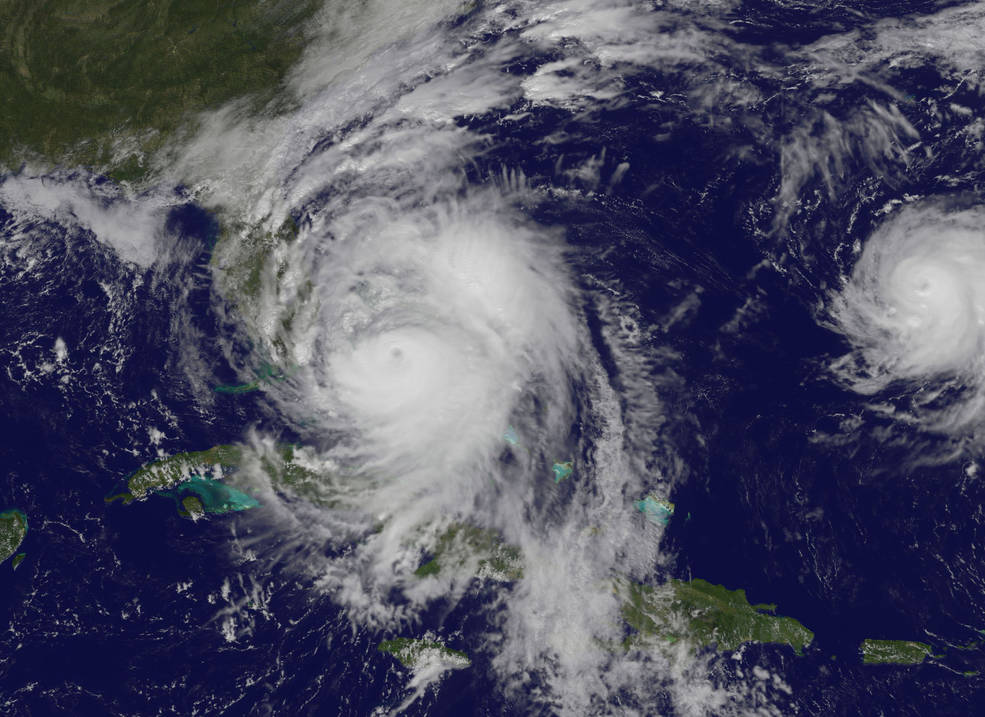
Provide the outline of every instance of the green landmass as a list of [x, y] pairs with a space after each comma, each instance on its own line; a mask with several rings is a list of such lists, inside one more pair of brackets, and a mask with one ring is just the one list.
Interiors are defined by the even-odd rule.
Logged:
[[814, 634], [794, 618], [775, 615], [776, 604], [749, 604], [743, 589], [733, 590], [698, 579], [683, 581], [673, 580], [657, 588], [625, 581], [616, 587], [626, 599], [622, 611], [623, 618], [634, 632], [626, 641], [626, 647], [653, 638], [674, 642], [684, 639], [696, 647], [714, 647], [720, 651], [734, 651], [742, 644], [752, 642], [787, 644], [799, 654], [812, 642]]
[[27, 517], [23, 512], [17, 509], [10, 509], [0, 513], [0, 563], [15, 554], [27, 533], [28, 527]]
[[[265, 231], [261, 225], [247, 226], [232, 217], [226, 217], [223, 223], [224, 229], [214, 248], [211, 260], [215, 279], [221, 292], [235, 304], [242, 315], [251, 316], [256, 314], [264, 296], [276, 292], [288, 269], [288, 261], [282, 249], [295, 241], [299, 234], [299, 227], [293, 218], [288, 216], [275, 231]], [[273, 337], [264, 349], [274, 363], [289, 364], [288, 337], [297, 318], [313, 306], [314, 283], [309, 279], [302, 282], [290, 299], [283, 297], [277, 299], [281, 307]], [[257, 377], [256, 388], [264, 381], [283, 378], [283, 373], [272, 370], [268, 375]], [[238, 392], [254, 391], [252, 382], [242, 385]], [[235, 241], [229, 241], [229, 237], [235, 237]]]
[[12, 569], [16, 569], [26, 557], [26, 553], [21, 552], [14, 556], [12, 563]]
[[407, 638], [397, 638], [392, 640], [382, 641], [378, 647], [379, 651], [393, 655], [400, 663], [409, 668], [413, 668], [424, 662], [440, 661], [448, 667], [456, 669], [466, 667], [472, 663], [466, 654], [460, 651], [451, 649], [436, 641], [430, 640]]
[[[221, 513], [255, 507], [259, 505], [251, 496], [219, 479], [226, 479], [240, 467], [246, 457], [242, 445], [226, 444], [200, 451], [184, 452], [143, 466], [127, 480], [127, 491], [108, 497], [107, 502], [121, 500], [125, 503], [142, 499], [156, 493], [168, 493], [182, 503], [179, 510], [191, 517], [196, 513], [182, 502], [190, 495], [200, 502], [205, 513]], [[259, 467], [267, 474], [275, 488], [309, 500], [323, 506], [333, 506], [332, 495], [326, 495], [325, 481], [299, 463], [299, 448], [291, 444], [280, 444], [271, 453], [259, 456]]]
[[304, 29], [322, 3], [317, 0], [27, 0], [0, 0], [0, 133], [0, 164], [11, 166], [26, 158], [39, 157], [54, 162], [108, 167], [117, 179], [139, 178], [147, 171], [145, 155], [160, 148], [192, 114], [249, 95], [257, 106], [271, 98], [301, 54], [306, 40]]
[[291, 243], [298, 237], [299, 229], [293, 218], [288, 217], [276, 231], [265, 231], [259, 227], [248, 227], [234, 221], [227, 222], [228, 227], [223, 236], [237, 236], [237, 242], [224, 242], [221, 237], [212, 258], [213, 265], [220, 270], [223, 280], [235, 285], [235, 294], [254, 299], [258, 297], [266, 281], [282, 277], [287, 268], [286, 262], [275, 266], [274, 255], [277, 246]]
[[432, 552], [432, 557], [415, 571], [415, 575], [422, 578], [438, 574], [444, 568], [461, 568], [470, 564], [475, 565], [475, 572], [478, 577], [487, 578], [503, 582], [514, 582], [523, 576], [523, 565], [519, 550], [513, 546], [505, 544], [496, 532], [456, 522], [440, 535]]
[[183, 517], [187, 517], [193, 520], [197, 520], [204, 517], [206, 511], [201, 501], [196, 496], [187, 496], [181, 500], [181, 504], [182, 508], [179, 512]]
[[128, 492], [110, 497], [108, 501], [121, 499], [128, 504], [131, 500], [145, 498], [148, 494], [164, 490], [188, 480], [193, 476], [220, 475], [234, 469], [241, 463], [243, 456], [242, 448], [235, 445], [218, 445], [206, 450], [182, 453], [146, 465], [141, 468], [128, 479]]
[[273, 487], [281, 493], [303, 499], [313, 504], [328, 508], [337, 507], [346, 491], [346, 487], [332, 476], [305, 467], [302, 448], [293, 444], [279, 444], [273, 452], [262, 456], [260, 460], [261, 468], [269, 478]]
[[923, 662], [927, 657], [932, 655], [931, 647], [924, 643], [914, 641], [865, 639], [861, 644], [860, 648], [864, 664], [918, 664]]

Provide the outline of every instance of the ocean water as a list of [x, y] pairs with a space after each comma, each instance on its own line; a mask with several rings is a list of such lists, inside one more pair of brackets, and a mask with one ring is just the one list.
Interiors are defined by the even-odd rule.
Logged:
[[[154, 180], [140, 189], [76, 170], [24, 166], [0, 182], [2, 501], [28, 514], [27, 559], [1, 583], [0, 607], [8, 628], [0, 661], [0, 696], [7, 714], [566, 714], [769, 715], [975, 714], [982, 702], [981, 429], [984, 246], [979, 221], [983, 142], [980, 89], [985, 8], [974, 3], [631, 2], [327, 3], [281, 103], [257, 114], [236, 103], [210, 113], [153, 158]], [[816, 633], [804, 656], [783, 645], [748, 644], [733, 654], [681, 646], [625, 650], [618, 580], [658, 585], [673, 576], [745, 589], [752, 603], [773, 603]], [[235, 485], [260, 505], [188, 521], [165, 495], [126, 505], [105, 502], [142, 464], [231, 442], [244, 446]], [[497, 536], [521, 555], [522, 578], [485, 573], [466, 557], [424, 580], [414, 572], [440, 551], [442, 535], [462, 524]], [[466, 669], [433, 662], [406, 668], [376, 646], [397, 636], [436, 640], [469, 656]], [[857, 647], [864, 638], [922, 640], [938, 655], [921, 665], [864, 665]], [[289, 443], [312, 478], [304, 493], [271, 479], [261, 465]], [[675, 503], [665, 527], [635, 506], [649, 495]]]

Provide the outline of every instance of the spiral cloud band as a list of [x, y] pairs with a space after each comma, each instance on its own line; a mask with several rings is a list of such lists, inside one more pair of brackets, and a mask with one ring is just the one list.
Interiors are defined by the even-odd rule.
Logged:
[[920, 417], [942, 426], [958, 426], [974, 420], [972, 396], [980, 396], [985, 388], [982, 372], [985, 331], [985, 211], [976, 208], [950, 211], [938, 205], [908, 207], [884, 224], [867, 241], [852, 273], [831, 306], [836, 326], [849, 339], [855, 350], [835, 364], [835, 371], [857, 392], [873, 395], [896, 381], [921, 382], [930, 399], [957, 390], [966, 400]]
[[[305, 100], [293, 114], [237, 124], [233, 107], [216, 114], [184, 150], [179, 166], [213, 202], [238, 207], [239, 230], [216, 248], [217, 285], [237, 306], [256, 354], [282, 368], [290, 379], [263, 386], [274, 424], [286, 423], [302, 440], [293, 457], [310, 475], [297, 490], [260, 468], [277, 462], [284, 437], [257, 432], [253, 490], [277, 519], [257, 553], [273, 565], [285, 565], [332, 597], [354, 626], [393, 635], [415, 631], [435, 607], [488, 602], [489, 633], [480, 640], [499, 680], [512, 693], [528, 695], [532, 675], [544, 688], [529, 699], [555, 714], [587, 714], [611, 695], [638, 694], [642, 702], [666, 687], [682, 703], [721, 701], [723, 691], [689, 670], [670, 668], [668, 656], [609, 650], [623, 639], [622, 596], [613, 590], [613, 578], [654, 581], [664, 564], [656, 531], [641, 534], [632, 502], [650, 489], [667, 492], [676, 457], [664, 433], [665, 412], [658, 393], [673, 380], [673, 351], [659, 353], [623, 320], [638, 308], [617, 288], [584, 271], [585, 250], [565, 242], [561, 227], [538, 221], [541, 206], [564, 198], [541, 179], [528, 182], [509, 161], [491, 160], [491, 136], [452, 118], [509, 110], [527, 90], [508, 64], [541, 44], [555, 54], [576, 53], [539, 79], [537, 102], [560, 105], [582, 76], [570, 77], [569, 67], [609, 67], [604, 57], [620, 56], [601, 84], [616, 84], [626, 62], [655, 60], [654, 34], [637, 32], [651, 12], [619, 1], [605, 13], [597, 3], [572, 3], [548, 13], [477, 12], [468, 35], [448, 34], [448, 8], [416, 1], [402, 37], [379, 36], [373, 58], [352, 71], [338, 71], [367, 49], [380, 16], [392, 24], [392, 7], [372, 4], [351, 48], [331, 43], [298, 74]], [[522, 577], [481, 556], [495, 543], [522, 566]], [[592, 158], [577, 171], [599, 187], [600, 167]], [[657, 662], [665, 682], [639, 678]], [[489, 32], [505, 39], [487, 47]], [[441, 675], [430, 674], [417, 692]]]
[[430, 480], [458, 470], [475, 457], [485, 457], [500, 444], [517, 393], [536, 374], [550, 371], [571, 348], [572, 336], [562, 274], [545, 275], [540, 267], [552, 267], [551, 256], [534, 231], [488, 209], [488, 196], [483, 208], [477, 199], [429, 210], [393, 222], [385, 213], [376, 215], [377, 226], [354, 241], [336, 242], [318, 280], [324, 311], [309, 328], [325, 360], [311, 363], [319, 390], [317, 405], [332, 406], [345, 427], [358, 427], [359, 452], [374, 471], [403, 476], [425, 469]]

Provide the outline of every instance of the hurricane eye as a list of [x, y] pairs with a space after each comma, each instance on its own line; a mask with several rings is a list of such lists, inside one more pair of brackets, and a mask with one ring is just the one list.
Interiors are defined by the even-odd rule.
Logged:
[[[927, 392], [927, 381], [936, 381], [942, 391], [956, 388], [969, 397], [968, 409], [973, 408], [976, 395], [985, 395], [985, 380], [981, 379], [981, 347], [985, 342], [980, 307], [985, 304], [985, 239], [980, 230], [983, 218], [978, 210], [951, 211], [930, 203], [922, 207], [909, 207], [887, 221], [868, 238], [843, 290], [833, 298], [832, 312], [838, 326], [856, 348], [849, 361], [836, 362], [836, 372], [852, 387], [864, 393], [876, 393], [896, 381], [919, 381]], [[965, 407], [959, 402], [944, 410], [944, 414], [961, 413]], [[936, 408], [926, 416], [931, 421], [945, 420]], [[971, 411], [961, 420], [975, 420]]]

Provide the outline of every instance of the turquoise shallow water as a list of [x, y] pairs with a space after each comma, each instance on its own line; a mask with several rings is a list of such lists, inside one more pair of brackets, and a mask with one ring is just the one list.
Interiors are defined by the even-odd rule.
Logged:
[[642, 512], [649, 521], [655, 524], [666, 526], [673, 514], [673, 510], [670, 505], [657, 500], [651, 496], [647, 496], [645, 499], [633, 502], [637, 509]]
[[552, 468], [555, 478], [555, 484], [567, 478], [572, 474], [573, 470], [570, 462], [561, 463], [555, 462]]
[[209, 513], [222, 513], [246, 510], [261, 505], [256, 499], [241, 491], [218, 481], [197, 476], [192, 476], [190, 480], [183, 483], [174, 490], [166, 494], [179, 501], [191, 494], [199, 498], [205, 511]]

